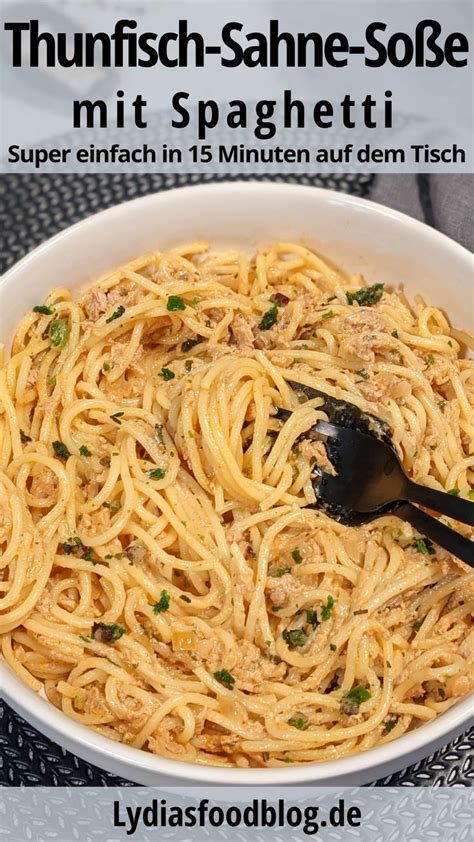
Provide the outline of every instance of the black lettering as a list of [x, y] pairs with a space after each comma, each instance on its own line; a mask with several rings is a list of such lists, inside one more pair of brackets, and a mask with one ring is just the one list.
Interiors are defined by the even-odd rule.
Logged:
[[99, 113], [99, 128], [107, 128], [107, 106], [104, 100], [97, 100], [93, 102], [88, 100], [77, 100], [73, 102], [73, 128], [81, 128], [82, 126], [81, 112], [84, 110], [86, 115], [86, 128], [92, 128], [96, 127], [94, 114], [97, 109]]
[[[326, 61], [331, 67], [342, 67], [347, 66], [348, 62], [347, 58], [349, 47], [349, 43], [347, 37], [342, 33], [331, 33], [326, 39], [324, 49], [324, 53]], [[345, 57], [341, 59], [336, 59], [336, 53], [344, 53]]]
[[221, 36], [223, 44], [231, 49], [233, 57], [231, 58], [226, 58], [222, 55], [221, 62], [223, 67], [236, 67], [240, 66], [243, 60], [243, 51], [241, 45], [232, 36], [232, 32], [235, 31], [241, 32], [243, 28], [243, 24], [236, 22], [229, 22], [223, 27]]
[[349, 826], [354, 827], [359, 827], [361, 823], [360, 818], [361, 820], [361, 811], [357, 806], [353, 806], [348, 808], [347, 813], [347, 821]]
[[256, 127], [254, 133], [258, 139], [268, 139], [274, 137], [276, 133], [276, 126], [269, 118], [273, 117], [275, 111], [276, 101], [262, 100], [256, 103], [256, 117], [257, 115]]
[[25, 23], [11, 22], [13, 23], [6, 22], [3, 28], [7, 31], [12, 31], [12, 67], [22, 67], [22, 32], [30, 31], [30, 23]]
[[366, 28], [365, 37], [367, 45], [375, 50], [376, 54], [375, 58], [369, 58], [366, 54], [365, 61], [365, 65], [369, 67], [374, 67], [378, 68], [383, 66], [387, 59], [386, 48], [374, 34], [379, 30], [383, 32], [387, 29], [386, 24], [380, 22], [373, 22]]
[[190, 122], [190, 117], [189, 112], [181, 103], [181, 99], [188, 100], [190, 95], [186, 92], [178, 92], [173, 95], [172, 102], [172, 106], [177, 113], [182, 117], [181, 121], [172, 120], [171, 125], [175, 128], [184, 128], [188, 126]]
[[[469, 51], [469, 43], [465, 34], [461, 33], [453, 33], [447, 36], [445, 44], [445, 57], [448, 64], [453, 67], [463, 67], [467, 65], [467, 55]], [[462, 59], [455, 59], [455, 53], [462, 53], [466, 55], [466, 57]]]

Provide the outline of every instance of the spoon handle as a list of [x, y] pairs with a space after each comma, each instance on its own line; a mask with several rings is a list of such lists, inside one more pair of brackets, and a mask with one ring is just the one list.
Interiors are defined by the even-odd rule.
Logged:
[[410, 503], [403, 503], [396, 511], [396, 515], [406, 520], [420, 532], [472, 567], [474, 567], [474, 543], [468, 539], [454, 531], [439, 520], [430, 516], [420, 509]]
[[406, 497], [412, 502], [418, 503], [469, 525], [474, 526], [474, 503], [460, 498], [455, 495], [420, 485], [409, 480], [407, 484], [406, 493]]

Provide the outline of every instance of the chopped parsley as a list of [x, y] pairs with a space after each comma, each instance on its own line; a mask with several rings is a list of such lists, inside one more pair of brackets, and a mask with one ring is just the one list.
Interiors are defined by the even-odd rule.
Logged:
[[76, 538], [70, 539], [70, 542], [66, 542], [61, 545], [64, 553], [68, 555], [72, 555], [76, 554], [79, 550], [84, 548], [84, 545], [79, 537], [74, 537]]
[[445, 407], [447, 402], [446, 400], [441, 400], [438, 402], [438, 406], [442, 412], [443, 409], [444, 410]]
[[412, 546], [416, 548], [419, 553], [432, 555], [435, 554], [435, 549], [433, 543], [430, 539], [426, 538], [417, 539]]
[[93, 453], [89, 450], [87, 446], [83, 445], [81, 445], [79, 449], [79, 452], [82, 457], [91, 457]]
[[191, 370], [193, 365], [193, 360], [189, 359], [185, 361], [185, 369], [188, 374]]
[[108, 372], [111, 370], [111, 367], [109, 362], [105, 361], [102, 367], [103, 371]]
[[435, 357], [432, 353], [428, 353], [425, 359], [427, 364], [429, 365], [433, 365], [435, 362]]
[[91, 637], [95, 640], [104, 643], [112, 643], [119, 639], [125, 632], [125, 627], [120, 624], [115, 624], [94, 623], [92, 628]]
[[55, 311], [54, 309], [46, 305], [38, 305], [34, 307], [33, 308], [33, 312], [45, 315], [53, 315]]
[[191, 600], [187, 595], [183, 594], [182, 596], [181, 594], [179, 598], [184, 602], [187, 603], [191, 603]]
[[32, 438], [26, 434], [23, 430], [20, 430], [20, 439], [23, 444], [24, 444], [28, 443], [32, 441]]
[[103, 506], [108, 509], [109, 509], [111, 513], [116, 513], [121, 509], [121, 505], [118, 501], [110, 503], [111, 502], [104, 502]]
[[283, 639], [287, 644], [290, 649], [302, 646], [306, 644], [308, 638], [303, 629], [299, 629], [291, 630], [285, 629], [282, 634]]
[[474, 490], [470, 490], [468, 493], [468, 497], [470, 500], [474, 500]]
[[337, 650], [337, 646], [335, 644], [331, 643], [329, 649], [330, 647], [330, 650], [334, 652], [335, 651]]
[[331, 318], [334, 314], [333, 310], [328, 310], [321, 315], [321, 318], [324, 320]]
[[291, 555], [296, 564], [301, 564], [303, 561], [303, 559], [300, 551], [298, 547], [291, 552]]
[[326, 620], [330, 619], [331, 615], [331, 611], [335, 604], [334, 598], [330, 595], [327, 600], [326, 604], [322, 608], [321, 612], [321, 616], [322, 620]]
[[59, 350], [65, 347], [68, 341], [70, 330], [69, 325], [65, 320], [57, 319], [50, 323], [48, 334], [51, 343], [53, 347]]
[[380, 300], [382, 296], [384, 288], [384, 284], [380, 283], [361, 289], [354, 293], [347, 291], [346, 296], [349, 305], [352, 305], [355, 301], [361, 306], [372, 306]]
[[384, 723], [383, 732], [384, 733], [388, 733], [392, 731], [395, 727], [398, 721], [398, 717], [393, 717], [395, 718], [391, 718]]
[[147, 473], [150, 479], [159, 480], [163, 479], [165, 476], [166, 472], [165, 470], [160, 468], [156, 468], [156, 469], [151, 470]]
[[424, 619], [419, 619], [412, 623], [412, 627], [415, 631], [419, 631], [424, 621]]
[[450, 489], [447, 493], [452, 496], [459, 496], [460, 492], [459, 488], [455, 488], [457, 487]]
[[282, 576], [291, 572], [291, 568], [289, 567], [282, 567], [277, 569], [274, 576], [278, 577], [282, 577]]
[[116, 424], [121, 425], [121, 419], [124, 415], [124, 411], [118, 411], [110, 416], [110, 419], [116, 423]]
[[399, 337], [398, 331], [395, 329], [391, 332], [391, 336], [398, 339]]
[[288, 724], [300, 730], [304, 731], [309, 727], [309, 723], [306, 716], [302, 713], [298, 713], [292, 717], [288, 720]]
[[106, 324], [108, 324], [121, 317], [125, 312], [125, 308], [123, 305], [119, 305], [115, 311], [106, 319]]
[[279, 612], [282, 608], [282, 606], [272, 606], [272, 608], [271, 610], [275, 613]]
[[213, 676], [225, 687], [229, 690], [234, 690], [235, 678], [225, 669], [214, 671]]
[[159, 601], [154, 604], [153, 609], [153, 613], [156, 614], [162, 613], [168, 610], [170, 602], [170, 594], [166, 590], [162, 590]]
[[161, 370], [160, 374], [163, 378], [166, 382], [175, 378], [175, 373], [171, 370], [169, 368], [163, 367]]
[[357, 685], [345, 694], [341, 701], [340, 708], [341, 712], [347, 715], [357, 714], [359, 712], [359, 708], [361, 704], [367, 701], [371, 698], [370, 692], [362, 685]]
[[263, 316], [258, 326], [260, 330], [268, 330], [273, 327], [277, 320], [278, 312], [278, 305], [274, 304]]
[[167, 304], [167, 310], [171, 312], [176, 311], [184, 311], [186, 307], [186, 304], [181, 296], [172, 295], [168, 297]]
[[63, 443], [59, 441], [55, 441], [51, 444], [55, 453], [62, 461], [66, 462], [71, 456], [69, 449]]
[[319, 621], [316, 610], [306, 610], [306, 622], [315, 628], [319, 625]]
[[190, 338], [184, 341], [181, 346], [181, 350], [186, 353], [187, 352], [197, 345], [202, 341], [200, 337], [196, 337], [194, 338]]
[[356, 374], [363, 380], [367, 380], [369, 379], [369, 375], [365, 369], [359, 369], [361, 370], [356, 370]]

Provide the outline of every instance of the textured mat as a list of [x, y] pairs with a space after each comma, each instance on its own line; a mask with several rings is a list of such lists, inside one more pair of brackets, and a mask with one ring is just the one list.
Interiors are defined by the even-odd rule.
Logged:
[[[3, 272], [30, 250], [49, 237], [89, 215], [127, 200], [153, 192], [205, 181], [224, 181], [227, 177], [203, 176], [166, 176], [158, 175], [15, 175], [3, 176], [0, 187], [2, 232], [0, 254]], [[90, 786], [133, 785], [79, 759], [42, 735], [28, 724], [0, 699], [0, 785]], [[434, 785], [469, 786], [474, 779], [474, 729], [420, 763], [376, 783], [395, 786]], [[335, 175], [274, 178], [270, 179], [326, 187], [367, 197], [373, 177], [361, 175]]]

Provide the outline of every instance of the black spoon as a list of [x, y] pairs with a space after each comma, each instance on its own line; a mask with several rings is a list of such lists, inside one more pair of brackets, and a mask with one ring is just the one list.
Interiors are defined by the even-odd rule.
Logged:
[[[474, 543], [412, 504], [416, 502], [470, 525], [474, 525], [474, 504], [450, 494], [416, 484], [406, 476], [391, 442], [387, 425], [374, 417], [361, 411], [353, 405], [330, 397], [307, 387], [292, 383], [293, 388], [303, 391], [307, 397], [322, 397], [323, 409], [332, 421], [319, 421], [301, 437], [324, 441], [328, 457], [335, 469], [337, 475], [333, 476], [317, 468], [313, 484], [318, 500], [311, 508], [321, 508], [331, 517], [346, 525], [357, 526], [386, 514], [393, 513], [409, 522], [418, 530], [470, 565], [474, 567]], [[280, 409], [276, 415], [285, 421], [291, 413]]]

